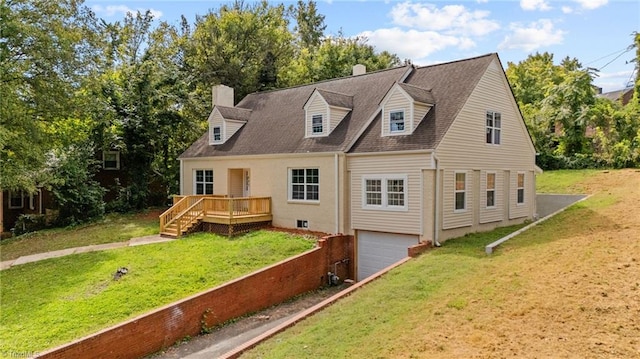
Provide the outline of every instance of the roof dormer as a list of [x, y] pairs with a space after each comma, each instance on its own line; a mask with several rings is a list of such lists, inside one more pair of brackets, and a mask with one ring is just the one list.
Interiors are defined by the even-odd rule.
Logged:
[[217, 85], [212, 88], [212, 95], [213, 109], [208, 119], [209, 129], [209, 145], [216, 145], [223, 144], [237, 132], [248, 120], [252, 111], [248, 109], [234, 107], [234, 89], [223, 85]]
[[412, 134], [431, 108], [435, 103], [433, 95], [430, 89], [422, 88], [404, 83], [396, 83], [388, 92], [381, 102], [382, 116], [382, 136], [407, 135]]
[[327, 136], [331, 133], [353, 108], [353, 97], [348, 95], [316, 88], [307, 101], [304, 106], [305, 114], [305, 137], [322, 137]]

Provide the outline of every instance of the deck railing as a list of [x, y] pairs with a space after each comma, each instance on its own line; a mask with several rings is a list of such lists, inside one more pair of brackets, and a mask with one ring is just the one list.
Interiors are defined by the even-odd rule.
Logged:
[[178, 236], [182, 235], [182, 230], [195, 221], [207, 216], [216, 217], [227, 217], [231, 222], [234, 218], [267, 215], [271, 214], [271, 197], [241, 197], [237, 198], [211, 195], [194, 195], [192, 196], [174, 196], [174, 205], [162, 214], [160, 216], [160, 233], [166, 233], [165, 229], [171, 225], [176, 227]]

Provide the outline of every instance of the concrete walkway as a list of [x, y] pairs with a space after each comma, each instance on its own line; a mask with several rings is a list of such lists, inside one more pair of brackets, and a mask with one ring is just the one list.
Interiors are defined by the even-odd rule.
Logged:
[[81, 253], [106, 250], [110, 249], [135, 246], [173, 241], [175, 238], [162, 237], [158, 234], [141, 237], [133, 238], [128, 241], [102, 244], [71, 248], [66, 249], [23, 256], [16, 259], [0, 262], [0, 270], [4, 270], [13, 266], [54, 258]]

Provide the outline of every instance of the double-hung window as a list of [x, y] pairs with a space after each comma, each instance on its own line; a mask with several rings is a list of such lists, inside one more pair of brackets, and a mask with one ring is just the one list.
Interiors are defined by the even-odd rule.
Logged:
[[301, 168], [299, 169], [290, 169], [290, 200], [303, 201], [319, 201], [319, 169], [315, 168]]
[[517, 204], [524, 204], [525, 198], [525, 174], [523, 173], [518, 173], [517, 176]]
[[119, 151], [103, 151], [103, 169], [108, 170], [118, 170], [120, 167], [120, 155]]
[[213, 170], [195, 170], [195, 187], [194, 185], [196, 195], [204, 195], [213, 194]]
[[486, 144], [492, 144], [499, 145], [501, 142], [501, 114], [497, 112], [487, 111], [486, 114]]
[[363, 208], [380, 209], [406, 210], [407, 206], [407, 191], [406, 186], [408, 177], [404, 176], [368, 176], [363, 179]]
[[23, 208], [24, 206], [24, 195], [22, 191], [9, 191], [9, 208], [12, 209]]
[[323, 115], [319, 114], [312, 116], [312, 134], [316, 135], [321, 134], [323, 134], [324, 130], [323, 125]]
[[219, 142], [222, 140], [221, 131], [221, 127], [219, 126], [215, 126], [217, 127], [213, 127], [213, 141], [215, 142]]
[[455, 172], [455, 186], [454, 190], [455, 200], [455, 211], [464, 211], [466, 208], [466, 172]]
[[404, 132], [405, 128], [405, 126], [404, 111], [391, 111], [390, 114], [390, 132], [394, 133], [395, 132]]
[[495, 184], [496, 174], [494, 173], [487, 173], [486, 176], [486, 207], [489, 208], [494, 208], [495, 206], [495, 196], [496, 182]]

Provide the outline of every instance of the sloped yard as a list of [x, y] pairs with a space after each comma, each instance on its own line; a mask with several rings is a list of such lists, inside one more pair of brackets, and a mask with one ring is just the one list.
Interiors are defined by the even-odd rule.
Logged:
[[[0, 358], [25, 353], [33, 353], [68, 342], [158, 307], [223, 283], [312, 248], [316, 241], [280, 232], [260, 231], [232, 239], [205, 233], [196, 234], [180, 240], [165, 243], [79, 254], [16, 266], [0, 272], [2, 287], [0, 298], [2, 305], [0, 316]], [[126, 267], [129, 271], [119, 279], [114, 281], [114, 273], [120, 267]]]
[[640, 358], [640, 170], [545, 173], [539, 183], [551, 192], [594, 193], [592, 197], [503, 245], [491, 257], [484, 254], [483, 247], [495, 238], [486, 234], [472, 235], [446, 242], [444, 246], [413, 260], [345, 299], [270, 340], [242, 357], [249, 358], [337, 357], [360, 358], [484, 358], [517, 357]]

